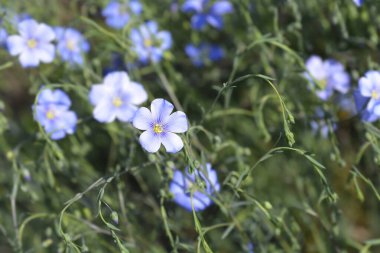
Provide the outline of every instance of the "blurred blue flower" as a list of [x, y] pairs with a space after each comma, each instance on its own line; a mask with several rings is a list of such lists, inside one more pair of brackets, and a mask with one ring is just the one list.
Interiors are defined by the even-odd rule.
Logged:
[[326, 100], [332, 95], [335, 90], [343, 94], [348, 93], [350, 86], [350, 78], [347, 72], [345, 72], [343, 65], [335, 60], [331, 59], [324, 61], [318, 56], [313, 55], [308, 59], [306, 63], [306, 67], [308, 72], [304, 72], [304, 76], [308, 79], [310, 84], [314, 87], [316, 91], [316, 95], [322, 100]]
[[[380, 116], [380, 71], [367, 71], [364, 77], [359, 78], [359, 93], [361, 94], [356, 94], [356, 101], [358, 106], [362, 106], [364, 110], [364, 114], [363, 119], [371, 122], [377, 120]], [[364, 102], [364, 100], [368, 100]]]
[[248, 243], [247, 247], [248, 249], [248, 253], [254, 253], [254, 244], [252, 243]]
[[148, 21], [137, 29], [132, 29], [130, 34], [130, 38], [133, 46], [132, 49], [137, 55], [141, 63], [146, 63], [150, 60], [153, 62], [159, 62], [162, 58], [165, 51], [171, 48], [172, 42], [172, 38], [170, 32], [166, 31], [158, 31], [158, 26], [156, 22], [152, 21]]
[[68, 62], [71, 64], [75, 64], [82, 65], [83, 63], [83, 54], [90, 50], [90, 46], [87, 40], [83, 37], [81, 33], [75, 29], [71, 28], [56, 27], [54, 29], [58, 43], [57, 45], [57, 49], [63, 61]]
[[115, 71], [117, 72], [112, 72], [106, 75], [102, 84], [96, 84], [92, 86], [89, 95], [90, 103], [95, 106], [93, 113], [95, 119], [100, 122], [109, 123], [117, 119], [123, 122], [131, 122], [137, 110], [137, 106], [147, 100], [147, 94], [142, 85], [138, 83], [131, 81], [127, 73], [123, 71]]
[[19, 59], [21, 64], [24, 68], [29, 67], [34, 67], [38, 66], [40, 62], [49, 63], [54, 60], [55, 52], [55, 48], [52, 42], [55, 38], [55, 34], [52, 28], [51, 28], [45, 24], [39, 24], [34, 20], [30, 19], [21, 22], [18, 26], [18, 30], [21, 35], [12, 35], [7, 38], [7, 47], [11, 55], [15, 56], [19, 54]]
[[131, 15], [131, 14], [140, 15], [142, 11], [142, 6], [138, 0], [128, 0], [130, 1], [120, 3], [116, 1], [112, 1], [103, 9], [102, 14], [106, 19], [106, 23], [111, 27], [115, 28], [116, 29], [121, 29], [129, 22]]
[[[313, 120], [310, 121], [310, 123], [312, 130], [315, 135], [319, 135], [323, 137], [323, 138], [327, 138], [329, 133], [329, 121], [326, 114], [322, 108], [317, 108], [315, 112], [315, 116]], [[331, 126], [333, 130], [336, 130], [337, 126], [336, 123], [331, 122]]]
[[220, 46], [213, 44], [206, 43], [202, 43], [198, 46], [193, 45], [195, 44], [187, 44], [185, 48], [186, 53], [190, 58], [192, 62], [195, 66], [200, 67], [204, 66], [207, 62], [211, 61], [212, 62], [217, 61], [223, 58], [224, 54], [223, 50]]
[[205, 27], [207, 23], [214, 27], [218, 29], [223, 29], [223, 18], [222, 16], [233, 11], [233, 6], [229, 1], [225, 0], [216, 1], [214, 4], [211, 4], [209, 0], [187, 0], [182, 7], [182, 11], [196, 13], [192, 17], [191, 22], [193, 29], [197, 30], [201, 30]]
[[162, 143], [168, 153], [175, 153], [179, 151], [183, 148], [183, 143], [180, 137], [176, 133], [185, 133], [188, 129], [188, 123], [187, 118], [184, 112], [178, 111], [172, 114], [174, 107], [171, 103], [163, 99], [154, 99], [151, 104], [151, 111], [147, 108], [143, 107], [138, 110], [133, 120], [133, 126], [141, 130], [146, 130], [139, 136], [140, 143], [145, 150], [152, 153], [158, 151]]
[[358, 90], [354, 90], [353, 94], [355, 102], [356, 110], [360, 116], [363, 121], [372, 122], [373, 122], [379, 119], [380, 117], [380, 116], [375, 115], [372, 111], [370, 111], [366, 108], [370, 98], [362, 96], [360, 91]]
[[[206, 169], [195, 170], [193, 174], [189, 174], [187, 167], [185, 173], [179, 170], [175, 170], [169, 189], [174, 196], [174, 200], [175, 202], [189, 211], [192, 211], [192, 202], [195, 211], [199, 211], [203, 210], [212, 204], [211, 196], [216, 192], [220, 191], [220, 185], [219, 185], [216, 171], [211, 168], [211, 164], [207, 163], [206, 165]], [[204, 189], [200, 189], [202, 188], [197, 185], [198, 179], [205, 185]], [[191, 195], [191, 190], [192, 192], [192, 198]]]
[[2, 47], [6, 45], [6, 41], [8, 36], [7, 32], [4, 28], [0, 28], [0, 47]]
[[74, 112], [69, 110], [70, 105], [71, 107], [71, 102], [69, 98], [66, 93], [61, 90], [57, 89], [58, 90], [43, 89], [39, 94], [37, 98], [37, 104], [35, 107], [35, 118], [44, 128], [46, 132], [50, 135], [51, 139], [56, 140], [64, 138], [68, 134], [73, 134], [77, 123], [77, 117]]
[[364, 0], [353, 0], [353, 1], [356, 5], [360, 7], [364, 2]]

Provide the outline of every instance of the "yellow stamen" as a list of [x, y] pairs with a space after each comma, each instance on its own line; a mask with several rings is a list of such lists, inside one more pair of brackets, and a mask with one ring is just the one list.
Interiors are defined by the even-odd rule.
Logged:
[[325, 89], [327, 85], [327, 80], [325, 79], [321, 79], [323, 80], [318, 80], [318, 84], [317, 82], [318, 88], [323, 89]]
[[33, 47], [34, 49], [37, 45], [37, 44], [36, 40], [32, 39], [29, 39], [27, 42], [27, 46], [32, 49]]
[[375, 91], [372, 91], [371, 96], [373, 99], [378, 99], [379, 98], [379, 94]]
[[154, 124], [153, 131], [158, 134], [163, 132], [163, 129], [161, 125], [159, 124]]
[[123, 103], [123, 102], [119, 97], [115, 97], [112, 102], [115, 107], [120, 107]]
[[56, 118], [55, 117], [55, 115], [53, 111], [50, 110], [46, 113], [46, 117], [51, 120], [52, 119]]
[[153, 45], [153, 41], [150, 39], [145, 39], [144, 42], [144, 46], [147, 47], [151, 47]]
[[67, 48], [72, 51], [75, 49], [76, 45], [75, 41], [70, 39], [69, 39], [66, 44]]

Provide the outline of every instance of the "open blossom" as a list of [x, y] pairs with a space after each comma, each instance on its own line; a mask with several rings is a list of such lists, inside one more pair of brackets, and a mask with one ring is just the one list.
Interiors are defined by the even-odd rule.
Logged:
[[[178, 170], [174, 170], [173, 178], [170, 184], [170, 191], [174, 196], [174, 201], [181, 206], [190, 211], [192, 211], [192, 203], [195, 211], [199, 211], [203, 210], [212, 204], [211, 196], [216, 192], [220, 191], [220, 185], [219, 185], [216, 171], [211, 168], [211, 164], [207, 163], [206, 165], [206, 169], [195, 170], [193, 174], [190, 174], [187, 168], [185, 172]], [[196, 177], [204, 183], [205, 188], [203, 189], [197, 185]]]
[[153, 21], [149, 21], [137, 28], [131, 30], [130, 37], [133, 46], [132, 49], [137, 55], [141, 63], [146, 63], [150, 60], [153, 62], [158, 62], [162, 59], [164, 52], [170, 48], [172, 44], [172, 39], [171, 34], [167, 31], [159, 31], [157, 23]]
[[35, 107], [35, 118], [44, 128], [48, 135], [50, 135], [51, 139], [56, 140], [64, 138], [68, 134], [74, 134], [77, 121], [77, 117], [74, 112], [69, 110], [69, 108], [71, 105], [71, 101], [67, 95], [62, 90], [58, 89], [57, 90], [43, 89], [39, 94], [37, 98], [37, 104]]
[[205, 27], [207, 23], [216, 28], [219, 29], [223, 28], [223, 15], [233, 12], [233, 7], [231, 3], [227, 0], [223, 0], [217, 1], [212, 5], [210, 0], [187, 0], [182, 7], [182, 11], [194, 13], [192, 17], [191, 22], [193, 29], [197, 30], [201, 30]]
[[122, 2], [112, 1], [103, 9], [102, 14], [106, 19], [107, 26], [108, 25], [116, 29], [121, 29], [128, 23], [130, 19], [132, 14], [139, 15], [141, 14], [142, 10], [142, 6], [138, 0], [127, 0], [127, 2]]
[[191, 44], [187, 44], [185, 50], [186, 53], [190, 58], [193, 64], [198, 67], [201, 67], [206, 63], [210, 61], [212, 62], [220, 60], [223, 56], [224, 54], [223, 50], [220, 46], [212, 44], [206, 43], [202, 43], [198, 46]]
[[137, 106], [147, 100], [147, 94], [142, 85], [138, 83], [131, 81], [127, 73], [123, 71], [115, 71], [117, 72], [112, 72], [106, 75], [102, 84], [96, 84], [92, 86], [89, 94], [89, 98], [92, 105], [94, 105], [93, 115], [96, 120], [100, 122], [109, 123], [117, 119], [123, 122], [131, 122], [137, 110]]
[[151, 104], [151, 111], [147, 108], [143, 107], [138, 110], [133, 120], [134, 127], [144, 131], [139, 138], [140, 143], [145, 150], [152, 153], [157, 152], [162, 144], [163, 144], [167, 152], [171, 153], [175, 153], [179, 151], [183, 148], [183, 143], [180, 137], [175, 133], [185, 133], [188, 129], [188, 123], [187, 118], [184, 112], [178, 111], [172, 114], [174, 107], [171, 103], [163, 99], [154, 99]]
[[38, 66], [40, 62], [49, 63], [53, 61], [55, 53], [55, 48], [52, 42], [55, 38], [54, 30], [45, 24], [38, 24], [34, 19], [29, 19], [21, 22], [18, 26], [18, 30], [21, 35], [12, 35], [7, 38], [7, 47], [11, 55], [15, 56], [19, 55], [20, 64], [24, 67], [34, 67]]
[[303, 74], [308, 79], [310, 84], [314, 87], [316, 91], [316, 95], [322, 100], [326, 100], [332, 95], [335, 90], [343, 94], [348, 93], [350, 86], [350, 78], [347, 72], [346, 73], [342, 64], [332, 59], [329, 59], [324, 61], [318, 56], [313, 55], [309, 58], [306, 63], [306, 67], [308, 71]]
[[80, 32], [75, 29], [71, 28], [56, 27], [55, 30], [56, 37], [58, 42], [57, 46], [58, 52], [61, 57], [63, 61], [68, 62], [71, 64], [75, 64], [82, 65], [83, 63], [83, 54], [89, 51], [90, 47], [89, 43], [83, 36]]

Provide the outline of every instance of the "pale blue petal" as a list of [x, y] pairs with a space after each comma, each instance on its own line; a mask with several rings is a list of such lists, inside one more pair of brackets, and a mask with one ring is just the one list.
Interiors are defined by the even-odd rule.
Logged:
[[107, 100], [103, 100], [98, 104], [97, 104], [93, 112], [93, 115], [96, 120], [103, 123], [109, 123], [115, 120], [116, 115], [115, 112], [114, 108], [111, 102]]
[[148, 108], [142, 107], [136, 113], [133, 120], [133, 126], [141, 130], [146, 130], [151, 129], [154, 123], [153, 120], [152, 115]]
[[138, 1], [134, 1], [132, 0], [129, 4], [131, 11], [135, 14], [141, 14], [142, 10], [143, 10], [142, 6]]
[[121, 121], [124, 122], [130, 122], [132, 121], [137, 110], [137, 107], [136, 107], [132, 105], [126, 104], [122, 106], [121, 107], [116, 109], [116, 118]]
[[102, 84], [95, 84], [97, 85], [92, 85], [91, 89], [89, 93], [89, 99], [91, 104], [94, 105], [98, 104], [106, 95], [108, 98], [108, 92], [106, 86]]
[[159, 40], [161, 42], [160, 47], [162, 50], [166, 50], [170, 48], [172, 45], [172, 38], [170, 32], [166, 31], [160, 31], [162, 32], [158, 32], [156, 36], [157, 40]]
[[36, 48], [36, 54], [37, 54], [40, 61], [45, 63], [49, 63], [53, 61], [55, 56], [55, 47], [51, 44], [47, 44], [42, 47]]
[[214, 4], [211, 8], [210, 12], [213, 14], [218, 15], [222, 15], [227, 14], [233, 12], [233, 8], [232, 4], [228, 1], [218, 1], [214, 3]]
[[207, 15], [206, 19], [209, 24], [214, 27], [218, 29], [224, 28], [223, 27], [223, 20], [222, 16], [221, 16], [210, 14], [211, 15]]
[[130, 95], [129, 100], [130, 98], [130, 103], [137, 105], [138, 105], [146, 101], [148, 97], [148, 95], [143, 86], [140, 84], [136, 82], [130, 82], [130, 83], [126, 88], [125, 90], [128, 91], [129, 95]]
[[157, 34], [158, 30], [158, 26], [156, 22], [154, 21], [147, 21], [146, 24], [147, 29], [148, 29], [150, 34], [153, 35]]
[[163, 123], [167, 121], [167, 119], [174, 108], [173, 104], [172, 104], [166, 100], [162, 99], [156, 99], [152, 101], [151, 106], [151, 110], [153, 117], [154, 120], [158, 123]]
[[56, 37], [53, 29], [45, 24], [44, 25], [43, 23], [38, 25], [37, 30], [33, 31], [34, 33], [35, 38], [37, 38], [39, 42], [39, 43], [44, 42], [49, 42], [55, 39], [55, 37]]
[[362, 96], [367, 97], [371, 97], [371, 94], [373, 90], [373, 85], [371, 81], [371, 80], [366, 77], [361, 77], [359, 80], [359, 89]]
[[165, 148], [168, 153], [175, 153], [179, 151], [183, 148], [183, 143], [181, 138], [176, 134], [170, 132], [166, 132], [161, 134], [161, 141]]
[[203, 10], [203, 6], [205, 1], [203, 0], [187, 0], [182, 6], [182, 11], [187, 12], [202, 12]]
[[9, 53], [13, 56], [20, 54], [24, 51], [27, 50], [27, 47], [24, 39], [20, 36], [16, 35], [12, 35], [7, 38], [7, 46]]
[[166, 132], [167, 131], [177, 133], [183, 133], [187, 131], [188, 129], [188, 123], [187, 118], [185, 113], [180, 111], [177, 111], [169, 116], [164, 126]]
[[149, 131], [146, 131], [141, 134], [139, 139], [140, 143], [145, 150], [151, 153], [157, 152], [159, 149], [161, 145], [161, 143], [160, 136], [151, 131], [147, 130]]
[[38, 23], [34, 20], [33, 19], [29, 19], [23, 21], [18, 24], [18, 30], [22, 37], [26, 38], [26, 39], [35, 37], [34, 36], [34, 32], [37, 31], [38, 27]]
[[21, 64], [24, 68], [31, 67], [35, 67], [39, 65], [39, 60], [38, 53], [36, 50], [32, 50], [28, 49], [29, 50], [24, 50], [20, 55], [19, 59]]

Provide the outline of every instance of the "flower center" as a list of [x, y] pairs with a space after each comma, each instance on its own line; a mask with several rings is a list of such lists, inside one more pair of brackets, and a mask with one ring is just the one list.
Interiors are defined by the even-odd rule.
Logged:
[[325, 89], [327, 85], [327, 80], [325, 79], [321, 79], [323, 80], [318, 80], [317, 86], [319, 87], [317, 88], [324, 89]]
[[50, 110], [48, 112], [47, 110], [46, 117], [50, 120], [51, 120], [55, 118], [55, 116], [54, 111]]
[[371, 97], [376, 100], [379, 98], [379, 95], [374, 89], [371, 93]]
[[75, 41], [71, 39], [69, 39], [66, 44], [67, 48], [72, 51], [75, 49], [76, 45]]
[[163, 132], [163, 127], [159, 124], [155, 123], [157, 124], [154, 124], [153, 131], [158, 134]]
[[112, 102], [115, 107], [120, 107], [123, 103], [123, 101], [119, 98], [121, 97], [115, 97]]
[[144, 46], [147, 47], [151, 47], [153, 45], [153, 41], [150, 39], [144, 39]]
[[35, 39], [29, 39], [27, 42], [27, 46], [32, 49], [36, 47], [37, 45], [37, 43]]

